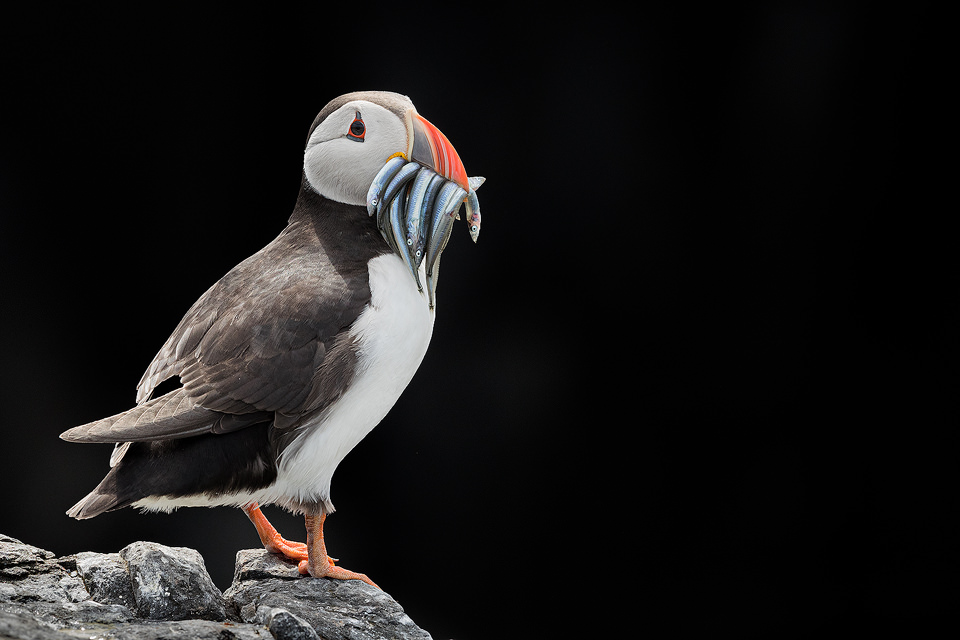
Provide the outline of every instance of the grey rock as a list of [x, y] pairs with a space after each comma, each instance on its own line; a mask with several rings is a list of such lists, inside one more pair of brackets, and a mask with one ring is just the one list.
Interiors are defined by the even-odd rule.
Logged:
[[0, 534], [0, 579], [17, 579], [34, 573], [37, 567], [43, 565], [55, 557], [53, 553], [24, 543], [14, 538]]
[[86, 640], [93, 638], [101, 640], [273, 640], [274, 636], [263, 626], [201, 620], [169, 621], [136, 621], [122, 624], [112, 623], [96, 623], [78, 620], [68, 627], [52, 624], [36, 617], [29, 611], [7, 611], [0, 604], [0, 638], [23, 640], [64, 640], [76, 638]]
[[118, 553], [104, 554], [89, 552], [77, 553], [76, 560], [77, 568], [91, 599], [102, 604], [115, 604], [127, 606], [136, 609], [136, 603], [131, 580], [126, 564]]
[[192, 549], [172, 548], [145, 542], [134, 543], [115, 554], [84, 553], [57, 558], [55, 554], [0, 534], [0, 639], [52, 640], [101, 638], [105, 640], [163, 640], [181, 638], [204, 640], [369, 640], [387, 638], [399, 640], [430, 639], [430, 635], [414, 624], [400, 606], [387, 594], [361, 582], [306, 578], [300, 576], [294, 564], [261, 549], [239, 551], [233, 585], [222, 595], [212, 583], [199, 554]]
[[27, 615], [51, 629], [60, 630], [76, 626], [103, 625], [112, 625], [131, 621], [135, 619], [130, 610], [119, 605], [102, 605], [93, 601], [87, 601], [79, 603], [54, 603], [39, 601], [24, 601], [19, 603], [7, 602], [0, 602], [0, 613], [10, 613]]
[[255, 620], [265, 626], [276, 640], [320, 640], [318, 634], [308, 622], [284, 609], [264, 606], [256, 609]]
[[233, 579], [234, 583], [251, 580], [259, 580], [269, 578], [275, 578], [296, 580], [302, 577], [298, 571], [297, 564], [276, 554], [268, 553], [262, 549], [245, 549], [237, 552]]
[[48, 624], [38, 621], [28, 612], [8, 610], [3, 603], [0, 603], [0, 638], [13, 638], [21, 640], [62, 640], [65, 636]]
[[11, 537], [0, 534], [0, 603], [40, 602], [66, 604], [81, 602], [90, 598], [75, 570], [70, 570], [71, 562], [65, 566], [58, 561], [53, 553], [21, 542]]
[[88, 629], [86, 636], [80, 636], [87, 640], [92, 638], [107, 640], [273, 640], [271, 633], [260, 625], [248, 625], [202, 620], [185, 620], [183, 621], [144, 621], [137, 624], [125, 625], [111, 629], [97, 629], [92, 635]]
[[215, 620], [236, 619], [232, 609], [212, 581], [198, 552], [192, 549], [167, 547], [156, 543], [146, 542], [136, 542], [122, 549], [119, 555], [126, 564], [131, 581], [138, 614], [142, 618], [157, 620], [179, 620], [196, 619]]
[[127, 621], [134, 618], [129, 610], [115, 605], [105, 606], [91, 600], [75, 568], [75, 562], [71, 558], [57, 559], [53, 553], [21, 542], [7, 536], [0, 535], [0, 638], [44, 638], [49, 633], [57, 633], [58, 638], [66, 637], [60, 631], [78, 625], [108, 625]]
[[[224, 595], [238, 607], [245, 622], [257, 621], [262, 608], [283, 610], [303, 620], [325, 640], [379, 640], [383, 638], [394, 638], [398, 640], [420, 640], [431, 639], [431, 635], [419, 627], [405, 614], [401, 606], [386, 593], [360, 581], [304, 578], [295, 580], [279, 578], [267, 578], [257, 580], [235, 581]], [[265, 551], [257, 550], [255, 554], [269, 555]]]

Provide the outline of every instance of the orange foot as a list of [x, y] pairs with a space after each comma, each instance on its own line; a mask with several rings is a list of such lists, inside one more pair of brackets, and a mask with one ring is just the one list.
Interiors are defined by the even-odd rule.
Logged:
[[347, 580], [360, 580], [376, 588], [381, 589], [375, 583], [364, 574], [347, 570], [334, 564], [335, 559], [329, 557], [326, 552], [323, 534], [323, 524], [326, 516], [322, 513], [318, 516], [305, 515], [305, 522], [307, 530], [307, 540], [308, 558], [299, 562], [298, 569], [302, 575], [310, 575], [316, 578], [323, 577]]
[[263, 514], [255, 502], [242, 509], [254, 525], [264, 547], [268, 552], [282, 555], [291, 560], [299, 562], [308, 558], [308, 553], [306, 544], [298, 542], [286, 541], [270, 523]]
[[255, 502], [243, 508], [244, 512], [255, 526], [262, 543], [268, 552], [280, 554], [289, 559], [298, 562], [298, 571], [302, 574], [318, 578], [323, 577], [346, 580], [351, 579], [360, 580], [379, 589], [377, 585], [364, 574], [350, 571], [335, 565], [336, 559], [327, 555], [323, 535], [324, 514], [317, 516], [304, 516], [307, 530], [307, 544], [285, 540], [269, 522], [263, 514]]

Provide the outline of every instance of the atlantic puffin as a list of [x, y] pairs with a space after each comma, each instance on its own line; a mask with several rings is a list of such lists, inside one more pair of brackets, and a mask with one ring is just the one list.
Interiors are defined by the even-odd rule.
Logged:
[[[151, 511], [168, 511], [185, 506], [234, 506], [242, 509], [254, 524], [265, 549], [297, 561], [301, 575], [373, 582], [364, 574], [338, 567], [327, 554], [323, 538], [324, 518], [335, 510], [330, 499], [331, 479], [338, 464], [385, 416], [417, 371], [431, 340], [436, 307], [419, 283], [426, 280], [425, 263], [412, 265], [399, 254], [367, 207], [371, 184], [393, 157], [417, 164], [472, 195], [474, 185], [448, 138], [417, 112], [409, 97], [391, 92], [352, 92], [332, 100], [319, 112], [308, 132], [300, 190], [288, 224], [276, 239], [228, 272], [195, 302], [153, 359], [137, 386], [136, 406], [120, 414], [70, 429], [60, 436], [66, 441], [115, 443], [108, 473], [98, 486], [66, 513], [80, 520], [129, 506]], [[260, 505], [277, 505], [305, 517], [306, 544], [284, 540], [262, 513]], [[155, 397], [158, 384], [179, 377], [178, 388]]]

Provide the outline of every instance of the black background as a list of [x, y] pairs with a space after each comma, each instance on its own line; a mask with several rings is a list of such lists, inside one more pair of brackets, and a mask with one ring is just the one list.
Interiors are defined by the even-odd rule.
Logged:
[[[872, 5], [771, 3], [725, 8], [526, 10], [487, 7], [313, 3], [281, 15], [261, 9], [175, 10], [52, 9], [5, 16], [0, 138], [0, 266], [2, 270], [2, 532], [59, 553], [116, 550], [140, 538], [200, 549], [218, 586], [229, 586], [235, 550], [257, 546], [256, 533], [237, 509], [183, 509], [169, 516], [123, 510], [79, 523], [62, 514], [105, 474], [110, 447], [63, 444], [60, 431], [131, 407], [140, 375], [189, 305], [220, 276], [280, 233], [297, 195], [306, 130], [326, 101], [349, 90], [382, 89], [405, 93], [455, 144], [470, 174], [488, 177], [479, 194], [485, 221], [478, 245], [458, 230], [445, 253], [435, 338], [418, 374], [388, 417], [348, 456], [335, 475], [327, 544], [344, 566], [370, 574], [423, 627], [439, 638], [542, 637], [547, 631], [594, 638], [620, 626], [659, 638], [699, 627], [761, 637], [929, 624], [956, 611], [958, 599], [957, 273], [954, 262], [955, 145], [949, 141], [947, 92], [955, 81], [940, 17], [918, 2], [879, 10]], [[267, 512], [287, 538], [302, 538], [302, 521], [273, 508]]]

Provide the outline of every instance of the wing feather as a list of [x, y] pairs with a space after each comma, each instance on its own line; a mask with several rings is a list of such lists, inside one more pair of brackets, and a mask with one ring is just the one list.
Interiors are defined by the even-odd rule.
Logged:
[[216, 413], [198, 406], [188, 399], [183, 389], [178, 389], [163, 396], [151, 400], [122, 413], [70, 429], [61, 435], [64, 440], [75, 442], [106, 442], [147, 441], [181, 437], [187, 437], [208, 431], [219, 418]]
[[[323, 402], [316, 400], [331, 389], [331, 383], [321, 383], [330, 367], [323, 366], [335, 342], [345, 340], [350, 327], [370, 301], [368, 258], [383, 248], [378, 234], [355, 233], [370, 244], [364, 250], [351, 252], [323, 243], [317, 228], [317, 218], [292, 218], [291, 223], [271, 244], [238, 265], [202, 295], [186, 314], [149, 366], [138, 386], [138, 402], [145, 401], [162, 381], [178, 375], [187, 395], [196, 405], [212, 411], [234, 414], [264, 411], [294, 415]], [[354, 219], [347, 212], [330, 212], [321, 219], [330, 221]], [[340, 374], [349, 368], [343, 364], [332, 368]], [[337, 375], [341, 384], [348, 384], [350, 376]], [[371, 224], [364, 216], [355, 217], [362, 224]], [[323, 206], [346, 206], [328, 202]]]
[[[286, 229], [261, 251], [242, 262], [204, 293], [188, 311], [148, 367], [138, 385], [137, 406], [125, 412], [69, 430], [60, 437], [75, 442], [131, 442], [184, 438], [206, 433], [226, 433], [283, 417], [273, 428], [293, 430], [303, 416], [326, 407], [351, 384], [356, 362], [356, 349], [348, 330], [370, 301], [368, 259], [386, 248], [368, 217], [344, 211], [320, 211], [324, 215], [295, 213]], [[345, 233], [366, 243], [359, 251], [355, 245], [346, 250], [321, 238], [341, 238]], [[158, 384], [177, 375], [182, 387], [153, 399]], [[323, 232], [322, 224], [345, 224], [370, 226], [371, 227]], [[316, 206], [347, 207], [326, 201]]]

